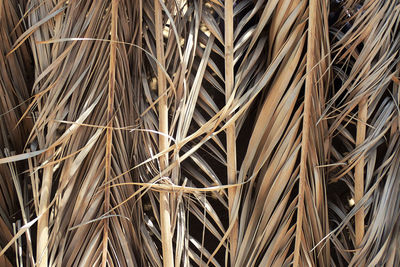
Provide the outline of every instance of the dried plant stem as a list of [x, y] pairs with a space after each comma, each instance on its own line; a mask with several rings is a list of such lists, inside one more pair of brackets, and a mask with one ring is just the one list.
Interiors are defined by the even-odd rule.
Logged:
[[307, 72], [304, 97], [304, 111], [302, 137], [300, 171], [299, 187], [297, 211], [297, 222], [295, 240], [294, 262], [292, 266], [300, 266], [301, 264], [300, 256], [302, 239], [303, 239], [303, 224], [305, 209], [305, 201], [304, 196], [308, 177], [307, 164], [310, 142], [310, 128], [314, 126], [311, 125], [312, 97], [313, 86], [315, 81], [314, 76], [316, 60], [314, 54], [316, 47], [315, 43], [316, 39], [317, 7], [318, 3], [317, 0], [309, 0], [309, 7], [308, 32], [307, 43], [307, 63], [306, 70]]
[[[42, 184], [40, 192], [39, 211], [39, 215], [43, 215], [38, 219], [37, 240], [37, 267], [43, 267], [48, 266], [48, 252], [49, 228], [48, 221], [49, 213], [48, 206], [50, 202], [50, 197], [52, 184], [53, 172], [53, 164], [48, 166], [44, 167]], [[51, 158], [54, 153], [54, 149], [51, 149], [45, 153], [45, 160]]]
[[[233, 92], [234, 86], [234, 40], [233, 9], [233, 0], [225, 1], [225, 78], [226, 101], [227, 103]], [[237, 167], [236, 156], [236, 135], [235, 124], [233, 121], [227, 128], [226, 132], [227, 138], [227, 170], [228, 184], [236, 184], [236, 171]], [[233, 211], [235, 197], [237, 189], [235, 188], [228, 189], [229, 213], [229, 223], [234, 225], [230, 234], [230, 251], [231, 265], [234, 266], [236, 256], [238, 237], [238, 221]]]
[[[106, 133], [106, 146], [105, 169], [105, 183], [107, 183], [111, 176], [112, 145], [113, 108], [114, 104], [115, 84], [116, 58], [117, 33], [118, 9], [118, 0], [112, 0], [111, 21], [111, 36], [109, 66], [109, 88], [108, 92], [107, 115], [107, 119], [108, 127]], [[103, 234], [102, 246], [103, 250], [102, 255], [102, 266], [104, 267], [107, 265], [108, 245], [109, 218], [104, 218], [103, 223], [104, 223]], [[105, 186], [104, 213], [109, 212], [110, 208], [110, 186]]]
[[[163, 262], [164, 266], [174, 266], [171, 226], [171, 221], [169, 197], [169, 192], [160, 192], [160, 213], [161, 235], [162, 240]], [[166, 90], [166, 79], [160, 65], [157, 65], [158, 79], [158, 94], [160, 98], [158, 105], [159, 119], [159, 131], [164, 134], [159, 135], [159, 148], [161, 152], [168, 148], [168, 138], [166, 137], [168, 134], [168, 111], [167, 96], [164, 94]], [[163, 38], [163, 34], [162, 9], [159, 0], [154, 0], [155, 10], [155, 34], [157, 59], [163, 67], [165, 64]], [[160, 157], [160, 167], [162, 172], [168, 165], [168, 158], [167, 154]]]
[[[356, 144], [359, 145], [363, 143], [365, 139], [366, 133], [366, 128], [367, 116], [368, 108], [366, 98], [364, 98], [359, 105], [359, 112], [357, 126], [357, 131]], [[357, 204], [362, 198], [364, 194], [364, 169], [365, 161], [364, 156], [361, 156], [358, 163], [355, 167], [355, 195], [354, 199]], [[355, 216], [355, 227], [356, 241], [355, 243], [357, 247], [360, 245], [364, 236], [364, 209], [362, 206]]]

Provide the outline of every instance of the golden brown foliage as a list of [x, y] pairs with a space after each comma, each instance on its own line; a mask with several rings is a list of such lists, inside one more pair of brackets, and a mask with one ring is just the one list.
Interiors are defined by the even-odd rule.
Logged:
[[321, 0], [171, 0], [89, 0], [0, 0], [0, 266], [255, 266], [396, 266], [400, 264], [400, 142], [399, 125], [400, 78], [399, 67], [400, 31], [400, 1], [362, 0], [335, 1]]

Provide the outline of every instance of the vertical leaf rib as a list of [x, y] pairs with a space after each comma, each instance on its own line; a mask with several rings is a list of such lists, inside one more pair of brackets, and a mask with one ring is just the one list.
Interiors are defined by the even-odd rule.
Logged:
[[316, 48], [315, 44], [316, 32], [317, 1], [315, 0], [309, 0], [308, 33], [307, 47], [306, 80], [304, 98], [304, 107], [302, 136], [300, 169], [299, 190], [298, 198], [297, 217], [296, 235], [294, 257], [294, 266], [300, 266], [301, 262], [300, 255], [302, 249], [301, 244], [303, 237], [303, 223], [305, 212], [305, 192], [307, 184], [308, 172], [307, 160], [309, 151], [310, 141], [310, 129], [312, 126], [311, 118], [312, 98], [312, 91], [314, 79], [313, 80], [314, 67], [316, 63], [316, 60], [314, 56], [314, 52]]
[[[159, 150], [162, 151], [166, 150], [169, 146], [168, 141], [168, 111], [167, 96], [165, 93], [166, 89], [166, 78], [162, 69], [165, 65], [163, 37], [163, 32], [162, 9], [159, 0], [154, 0], [155, 28], [156, 49], [157, 59], [160, 64], [157, 64], [157, 73], [159, 104], [158, 102], [159, 128], [160, 133], [159, 138]], [[163, 257], [164, 266], [174, 266], [171, 226], [171, 219], [169, 201], [169, 193], [165, 192], [160, 192], [160, 215], [161, 233]], [[160, 168], [162, 172], [168, 165], [168, 155], [165, 154], [160, 157]]]
[[[43, 177], [40, 196], [39, 209], [39, 214], [44, 214], [38, 219], [37, 242], [37, 267], [43, 267], [48, 266], [48, 252], [49, 230], [49, 223], [48, 225], [49, 213], [48, 206], [50, 202], [50, 197], [52, 184], [53, 170], [53, 165], [48, 163], [48, 166], [45, 167], [43, 171]], [[45, 158], [46, 160], [52, 157], [55, 149], [51, 149], [45, 153]]]
[[[233, 0], [225, 1], [225, 92], [226, 102], [228, 102], [233, 92], [234, 86], [234, 36], [233, 13]], [[228, 184], [236, 184], [236, 171], [237, 167], [236, 156], [236, 137], [235, 122], [233, 122], [226, 128], [227, 144], [227, 172]], [[231, 265], [233, 266], [235, 262], [238, 238], [238, 222], [233, 213], [233, 209], [236, 192], [236, 187], [228, 188], [229, 217], [229, 223], [233, 225], [230, 235], [230, 249]], [[228, 121], [231, 116], [228, 116]]]
[[[111, 176], [112, 145], [112, 137], [113, 115], [114, 104], [115, 84], [116, 58], [117, 33], [118, 19], [118, 0], [112, 0], [111, 21], [111, 40], [110, 47], [109, 70], [108, 92], [107, 115], [107, 119], [106, 144], [105, 169], [105, 180], [106, 188], [105, 186], [104, 209], [104, 213], [107, 213], [110, 209], [110, 188], [108, 182]], [[102, 257], [102, 266], [105, 267], [107, 263], [108, 247], [109, 222], [109, 218], [104, 218], [103, 220], [104, 226], [103, 231], [102, 250], [103, 248]]]
[[[365, 141], [366, 133], [366, 128], [368, 107], [367, 102], [365, 97], [359, 104], [359, 109], [357, 126], [357, 130], [356, 145], [360, 145]], [[355, 203], [357, 203], [361, 200], [364, 195], [364, 168], [365, 160], [362, 154], [359, 161], [355, 167], [355, 171], [354, 175], [355, 181]], [[360, 246], [361, 243], [364, 236], [364, 209], [365, 208], [361, 207], [355, 216], [355, 225], [356, 243], [355, 241], [356, 246]]]

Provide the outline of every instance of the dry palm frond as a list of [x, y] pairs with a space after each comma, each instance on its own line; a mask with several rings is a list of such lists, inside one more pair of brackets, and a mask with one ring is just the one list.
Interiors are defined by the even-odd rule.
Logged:
[[[0, 146], [0, 157], [9, 157], [23, 152], [25, 141], [32, 127], [32, 122], [30, 118], [26, 118], [21, 121], [19, 121], [27, 108], [29, 99], [29, 88], [32, 78], [30, 74], [31, 72], [29, 52], [26, 44], [22, 45], [18, 51], [10, 56], [6, 56], [11, 49], [13, 44], [23, 32], [23, 26], [18, 19], [19, 8], [22, 7], [19, 2], [1, 1], [0, 6], [0, 98], [0, 127], [1, 131]], [[0, 166], [0, 248], [3, 249], [12, 238], [15, 233], [30, 219], [32, 210], [27, 207], [29, 193], [28, 184], [30, 184], [29, 176], [22, 172], [27, 168], [21, 164], [9, 163]], [[29, 263], [33, 263], [32, 237], [30, 231], [27, 231], [24, 237], [26, 241], [25, 246], [27, 249], [22, 250], [22, 237], [17, 239], [7, 255], [0, 256], [0, 265], [5, 266], [11, 266], [17, 263], [23, 264], [25, 260]], [[12, 256], [15, 253], [16, 257]]]
[[[399, 261], [399, 189], [399, 114], [399, 2], [393, 1], [242, 0], [164, 1], [160, 0], [28, 1], [0, 1], [0, 127], [0, 265], [57, 266], [208, 266], [327, 266], [396, 265]], [[349, 207], [347, 199], [354, 201]]]
[[[334, 242], [338, 252], [349, 266], [372, 265], [397, 265], [399, 258], [390, 250], [399, 245], [396, 227], [398, 215], [391, 210], [396, 204], [390, 202], [390, 195], [399, 193], [395, 183], [396, 161], [398, 137], [396, 133], [398, 129], [398, 86], [393, 78], [398, 75], [399, 49], [399, 39], [398, 28], [400, 3], [396, 1], [387, 2], [375, 1], [356, 1], [346, 4], [343, 23], [336, 24], [334, 49], [337, 59], [335, 63], [340, 68], [337, 75], [342, 81], [341, 86], [337, 88], [329, 103], [335, 117], [331, 123], [330, 134], [347, 145], [334, 151], [333, 159], [340, 163], [347, 163], [334, 169], [336, 174], [334, 180], [345, 179], [356, 205], [349, 211], [342, 209], [339, 215], [337, 203], [334, 213], [342, 220], [339, 224], [341, 231], [349, 231], [351, 235], [336, 233], [341, 237]], [[354, 225], [350, 225], [349, 219], [355, 215]], [[354, 254], [347, 252], [356, 249]], [[386, 189], [391, 182], [390, 190]], [[388, 229], [385, 225], [391, 225]]]

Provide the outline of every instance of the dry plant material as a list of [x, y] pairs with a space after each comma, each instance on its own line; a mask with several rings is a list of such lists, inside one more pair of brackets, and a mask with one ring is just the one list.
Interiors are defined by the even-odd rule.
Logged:
[[360, 0], [343, 1], [291, 0], [221, 0], [186, 1], [142, 0], [44, 1], [0, 0], [0, 266], [9, 266], [382, 266], [400, 266], [399, 242], [400, 238], [400, 136], [399, 132], [400, 74], [400, 1]]

